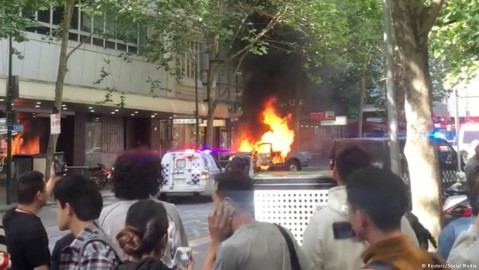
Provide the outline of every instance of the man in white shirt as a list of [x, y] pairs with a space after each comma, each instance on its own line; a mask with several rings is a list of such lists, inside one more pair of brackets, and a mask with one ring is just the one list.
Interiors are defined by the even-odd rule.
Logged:
[[[371, 165], [371, 158], [367, 151], [362, 146], [352, 143], [345, 146], [337, 152], [335, 159], [334, 177], [339, 186], [330, 189], [328, 197], [328, 206], [318, 211], [311, 219], [303, 235], [303, 243], [302, 248], [313, 262], [317, 270], [359, 269], [364, 265], [361, 256], [367, 247], [367, 243], [353, 240], [355, 239], [342, 239], [338, 240], [334, 238], [332, 226], [336, 222], [349, 222], [346, 189], [345, 184], [350, 174], [357, 170], [365, 168]], [[404, 216], [401, 221], [401, 228], [404, 234], [409, 237], [415, 246], [420, 247], [415, 233], [407, 219]]]

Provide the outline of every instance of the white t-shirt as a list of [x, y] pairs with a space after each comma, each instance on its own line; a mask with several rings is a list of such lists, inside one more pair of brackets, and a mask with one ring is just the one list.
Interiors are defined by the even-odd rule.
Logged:
[[[126, 216], [130, 206], [137, 202], [139, 200], [132, 200], [128, 201], [119, 201], [104, 208], [101, 213], [98, 222], [99, 225], [109, 238], [114, 246], [114, 247], [121, 259], [125, 260], [129, 258], [120, 247], [116, 239], [117, 234], [125, 227]], [[175, 205], [166, 202], [154, 200], [163, 204], [166, 210], [169, 219], [168, 238], [168, 244], [166, 248], [164, 256], [162, 260], [165, 264], [171, 267], [173, 258], [177, 248], [180, 247], [188, 247], [188, 242], [185, 230], [177, 209]]]

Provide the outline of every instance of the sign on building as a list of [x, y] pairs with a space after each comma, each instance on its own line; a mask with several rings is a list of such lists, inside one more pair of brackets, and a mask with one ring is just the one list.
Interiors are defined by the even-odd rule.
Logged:
[[196, 124], [196, 119], [173, 119], [173, 124], [179, 125], [180, 124]]
[[51, 114], [50, 117], [50, 134], [54, 135], [56, 134], [60, 134], [61, 132], [61, 118], [60, 114]]

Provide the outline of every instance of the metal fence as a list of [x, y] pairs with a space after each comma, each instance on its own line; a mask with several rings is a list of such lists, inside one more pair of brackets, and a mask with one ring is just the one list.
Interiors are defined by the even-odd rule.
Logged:
[[254, 207], [255, 219], [259, 221], [269, 222], [279, 224], [290, 230], [297, 241], [301, 246], [303, 239], [303, 233], [308, 223], [315, 212], [322, 208], [327, 206], [329, 189], [336, 185], [330, 173], [316, 177], [293, 179], [284, 178], [262, 179], [255, 179]]

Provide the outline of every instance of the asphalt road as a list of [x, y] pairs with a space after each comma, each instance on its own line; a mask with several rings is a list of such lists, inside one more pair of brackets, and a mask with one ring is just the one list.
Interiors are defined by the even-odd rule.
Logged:
[[[209, 214], [211, 207], [211, 202], [203, 200], [195, 200], [190, 199], [181, 201], [176, 204], [185, 227], [190, 245], [193, 249], [193, 253], [195, 261], [195, 269], [201, 269], [203, 262], [204, 256], [208, 247], [209, 239], [207, 225], [207, 215]], [[40, 216], [49, 236], [50, 249], [52, 250], [57, 240], [69, 232], [62, 232], [58, 230], [56, 216], [56, 205], [50, 204], [41, 211]], [[109, 192], [104, 192], [104, 205], [111, 205], [114, 199]]]

